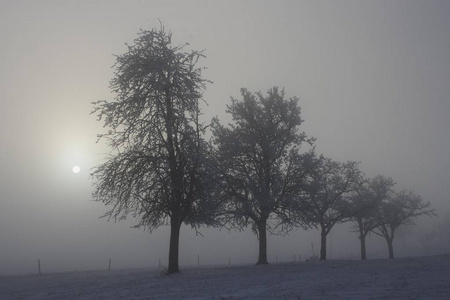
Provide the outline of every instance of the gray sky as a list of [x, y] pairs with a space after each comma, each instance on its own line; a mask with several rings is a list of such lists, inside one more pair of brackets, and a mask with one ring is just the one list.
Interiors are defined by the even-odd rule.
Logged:
[[[450, 1], [97, 1], [23, 1], [1, 0], [0, 8], [0, 274], [35, 272], [38, 257], [46, 269], [52, 271], [104, 268], [110, 256], [115, 267], [135, 267], [157, 265], [159, 257], [166, 262], [169, 237], [167, 227], [151, 233], [129, 228], [134, 222], [111, 223], [99, 218], [107, 208], [91, 200], [90, 169], [101, 161], [108, 149], [102, 144], [96, 144], [96, 134], [102, 132], [102, 124], [89, 115], [92, 101], [114, 98], [108, 87], [113, 74], [114, 55], [126, 52], [125, 42], [132, 43], [140, 28], [149, 29], [159, 26], [159, 18], [171, 32], [176, 43], [190, 42], [192, 49], [205, 49], [205, 77], [213, 81], [204, 96], [210, 106], [205, 107], [205, 121], [216, 115], [225, 120], [224, 110], [230, 96], [239, 97], [241, 86], [253, 91], [265, 91], [275, 85], [285, 87], [287, 96], [299, 96], [306, 134], [317, 137], [317, 151], [340, 161], [351, 160], [361, 161], [361, 169], [370, 176], [380, 174], [393, 177], [399, 188], [411, 189], [420, 194], [443, 214], [449, 210], [447, 190], [450, 185], [450, 119], [447, 115], [450, 111]], [[204, 263], [228, 263], [228, 256], [235, 262], [255, 262], [257, 254], [257, 240], [251, 233], [231, 233], [205, 230], [203, 239], [185, 227], [182, 232], [180, 264], [195, 264], [199, 252]], [[292, 253], [312, 255], [311, 242], [315, 243], [315, 253], [319, 250], [318, 233], [298, 231], [287, 237], [269, 237], [269, 260], [290, 260]], [[333, 256], [357, 254], [357, 236], [344, 230], [334, 235]], [[82, 167], [79, 175], [71, 172], [74, 165]]]

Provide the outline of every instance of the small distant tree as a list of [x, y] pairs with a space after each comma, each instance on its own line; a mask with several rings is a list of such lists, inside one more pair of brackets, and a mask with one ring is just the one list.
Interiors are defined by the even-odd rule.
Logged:
[[112, 101], [95, 101], [93, 111], [108, 129], [107, 133], [99, 135], [99, 139], [105, 139], [112, 150], [107, 161], [97, 166], [92, 174], [95, 184], [94, 199], [112, 207], [106, 214], [109, 219], [122, 220], [131, 215], [139, 221], [136, 227], [143, 227], [152, 230], [164, 225], [171, 225], [168, 273], [179, 272], [178, 258], [180, 227], [184, 223], [196, 228], [202, 224], [215, 225], [214, 213], [219, 205], [208, 196], [215, 184], [215, 164], [211, 161], [209, 145], [202, 139], [206, 127], [198, 120], [201, 113], [200, 104], [205, 84], [209, 82], [202, 77], [201, 69], [195, 65], [203, 56], [202, 52], [185, 50], [185, 45], [173, 46], [171, 33], [167, 33], [161, 25], [161, 29], [142, 30], [133, 45], [127, 45], [128, 50], [125, 54], [117, 56], [115, 75], [111, 82], [111, 89], [118, 96]]
[[218, 159], [224, 177], [223, 195], [227, 200], [227, 210], [231, 217], [230, 222], [235, 226], [242, 228], [251, 225], [252, 229], [259, 238], [259, 256], [257, 264], [267, 264], [267, 231], [272, 232], [282, 224], [284, 220], [288, 219], [289, 209], [289, 203], [300, 190], [306, 170], [307, 155], [302, 155], [298, 153], [303, 143], [311, 143], [303, 132], [299, 132], [299, 128], [303, 121], [300, 116], [300, 108], [296, 97], [286, 99], [284, 91], [275, 87], [268, 90], [267, 96], [260, 93], [253, 94], [245, 89], [241, 89], [242, 100], [231, 98], [231, 104], [227, 106], [227, 112], [231, 114], [233, 121], [228, 127], [222, 126], [217, 118], [213, 124], [214, 143], [217, 147]]
[[382, 221], [380, 225], [375, 228], [372, 232], [384, 238], [387, 242], [389, 254], [389, 258], [394, 258], [393, 240], [394, 240], [396, 230], [403, 225], [412, 225], [415, 218], [423, 215], [432, 216], [436, 215], [434, 209], [429, 208], [431, 207], [430, 202], [424, 202], [420, 196], [410, 191], [403, 190], [403, 191], [396, 193], [381, 204], [379, 212], [379, 216]]
[[366, 253], [366, 238], [369, 233], [380, 225], [383, 222], [378, 213], [379, 209], [382, 204], [393, 192], [394, 183], [392, 179], [380, 175], [371, 179], [367, 179], [359, 185], [351, 196], [350, 199], [351, 220], [356, 223], [354, 227], [355, 231], [359, 233], [361, 252], [361, 259], [365, 260], [367, 256]]
[[321, 237], [320, 260], [326, 260], [327, 256], [326, 251], [326, 238], [335, 224], [348, 220], [351, 214], [348, 203], [350, 194], [356, 189], [361, 178], [361, 173], [356, 162], [351, 162], [343, 163], [337, 162], [323, 156], [320, 156], [315, 159], [314, 167], [308, 172], [307, 181], [305, 188], [308, 200], [307, 209], [303, 209], [298, 215], [300, 220], [320, 230]]
[[440, 247], [440, 251], [443, 252], [449, 252], [450, 250], [450, 233], [448, 229], [449, 227], [450, 229], [450, 211], [447, 211], [445, 215], [445, 216], [440, 218], [441, 220], [438, 224], [436, 229]]
[[418, 236], [418, 240], [422, 246], [424, 251], [424, 253], [428, 255], [432, 249], [432, 245], [433, 241], [437, 235], [437, 231], [433, 230], [430, 230], [423, 232]]

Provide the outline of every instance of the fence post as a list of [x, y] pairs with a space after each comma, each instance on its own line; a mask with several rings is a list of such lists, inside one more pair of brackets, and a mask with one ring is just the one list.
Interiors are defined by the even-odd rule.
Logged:
[[42, 275], [41, 270], [40, 258], [39, 260], [38, 258], [38, 272], [40, 276]]
[[109, 262], [108, 271], [111, 271], [111, 258], [109, 258]]

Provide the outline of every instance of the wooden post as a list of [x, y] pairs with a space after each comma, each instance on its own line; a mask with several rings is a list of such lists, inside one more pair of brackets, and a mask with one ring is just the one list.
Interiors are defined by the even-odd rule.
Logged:
[[38, 258], [38, 270], [40, 277], [42, 275], [41, 270], [40, 258], [39, 260]]
[[231, 258], [229, 256], [229, 266], [231, 266]]
[[199, 253], [197, 256], [198, 268], [200, 268], [200, 264]]
[[111, 258], [109, 258], [109, 264], [108, 271], [111, 271]]
[[276, 263], [278, 263], [278, 256], [276, 256]]
[[158, 268], [161, 268], [161, 259], [159, 257], [159, 264]]

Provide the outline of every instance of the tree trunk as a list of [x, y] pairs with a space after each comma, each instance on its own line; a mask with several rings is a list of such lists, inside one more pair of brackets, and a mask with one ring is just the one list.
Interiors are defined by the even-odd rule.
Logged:
[[386, 239], [388, 246], [389, 253], [389, 257], [390, 259], [394, 258], [393, 242], [393, 239]]
[[361, 258], [362, 260], [366, 260], [366, 244], [365, 242], [366, 236], [362, 234], [360, 236], [361, 253]]
[[259, 244], [259, 256], [258, 260], [257, 265], [262, 264], [268, 264], [267, 255], [267, 237], [266, 220], [264, 220], [259, 222], [258, 226]]
[[321, 241], [320, 256], [320, 260], [326, 260], [327, 256], [326, 251], [326, 240], [327, 234], [324, 228], [322, 228], [321, 235]]
[[169, 259], [168, 274], [177, 273], [179, 272], [179, 240], [181, 224], [176, 220], [172, 217], [171, 222], [171, 232], [170, 236], [169, 255]]

